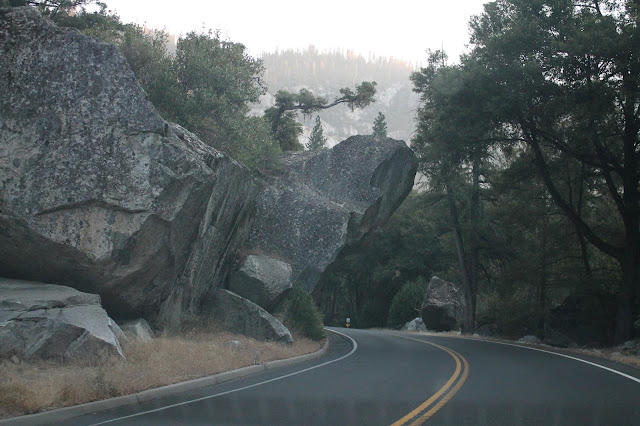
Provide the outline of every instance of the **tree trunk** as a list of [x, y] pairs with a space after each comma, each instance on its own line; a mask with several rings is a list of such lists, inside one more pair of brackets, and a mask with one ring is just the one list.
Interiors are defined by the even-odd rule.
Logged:
[[617, 194], [615, 188], [611, 185], [610, 192], [616, 204], [625, 226], [625, 239], [622, 247], [616, 246], [606, 242], [596, 234], [566, 201], [559, 192], [552, 179], [541, 149], [535, 137], [530, 134], [527, 142], [532, 147], [545, 184], [553, 199], [589, 242], [602, 251], [617, 260], [621, 266], [623, 274], [623, 281], [618, 297], [618, 305], [614, 338], [616, 343], [621, 343], [632, 338], [633, 334], [633, 324], [636, 313], [638, 287], [640, 287], [640, 192], [638, 188], [639, 178], [638, 162], [635, 150], [635, 135], [625, 128], [625, 136], [624, 151], [625, 165], [623, 169], [623, 197]]
[[[591, 267], [588, 252], [587, 242], [585, 237], [579, 226], [575, 226], [581, 250], [581, 258], [584, 266], [586, 278], [591, 276]], [[585, 180], [586, 166], [582, 163], [579, 178], [579, 185], [577, 197], [576, 211], [579, 216], [583, 215], [584, 194], [585, 190], [584, 188]]]
[[[623, 135], [624, 145], [623, 193], [622, 200], [621, 213], [625, 228], [625, 242], [621, 263], [623, 274], [623, 282], [619, 295], [618, 308], [614, 338], [616, 343], [621, 343], [633, 337], [633, 324], [636, 314], [638, 289], [640, 285], [640, 191], [639, 187], [640, 181], [640, 154], [636, 153], [637, 138], [639, 126], [633, 114], [625, 114], [625, 130]], [[637, 102], [633, 102], [634, 108]]]
[[470, 202], [471, 240], [470, 254], [471, 259], [469, 279], [469, 296], [468, 311], [466, 315], [466, 321], [470, 331], [473, 332], [475, 328], [476, 304], [477, 291], [478, 287], [479, 265], [480, 239], [480, 222], [482, 214], [480, 200], [480, 161], [478, 157], [478, 153], [474, 152], [472, 167], [472, 184]]
[[538, 331], [541, 335], [540, 337], [544, 338], [546, 327], [545, 321], [546, 317], [547, 269], [548, 229], [548, 210], [547, 193], [543, 189], [542, 194], [542, 200], [543, 206], [540, 230], [540, 245], [539, 264], [540, 272], [538, 288], [538, 322], [537, 327]]
[[621, 288], [618, 296], [617, 311], [614, 338], [614, 343], [619, 344], [631, 339], [634, 334], [633, 324], [638, 314], [636, 308], [638, 305], [638, 286], [640, 282], [640, 233], [636, 233], [636, 237], [627, 237], [630, 241], [626, 241], [624, 258], [621, 263], [623, 274], [623, 279]]
[[464, 298], [464, 315], [461, 330], [462, 334], [469, 334], [473, 332], [473, 317], [472, 313], [475, 308], [475, 299], [472, 295], [467, 258], [464, 251], [464, 246], [461, 228], [459, 221], [459, 217], [452, 188], [447, 182], [446, 191], [447, 199], [449, 207], [450, 219], [455, 242], [460, 271], [462, 282], [462, 286]]

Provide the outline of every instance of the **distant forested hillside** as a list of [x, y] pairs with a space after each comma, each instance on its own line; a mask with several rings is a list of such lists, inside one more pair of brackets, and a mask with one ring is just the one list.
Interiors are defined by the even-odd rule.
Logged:
[[[414, 112], [418, 103], [418, 96], [412, 92], [412, 87], [409, 77], [414, 68], [412, 64], [393, 58], [365, 58], [350, 51], [341, 51], [321, 52], [311, 46], [303, 51], [286, 50], [263, 54], [262, 58], [266, 71], [264, 77], [268, 86], [268, 93], [261, 97], [261, 102], [252, 109], [254, 113], [261, 113], [266, 108], [274, 104], [274, 96], [277, 91], [283, 89], [294, 92], [302, 88], [306, 88], [330, 100], [339, 95], [339, 88], [350, 87], [363, 81], [374, 81], [378, 82], [377, 89], [376, 102], [362, 110], [350, 111], [344, 104], [319, 113], [328, 143], [331, 146], [354, 134], [371, 134], [374, 121], [379, 111], [385, 115], [388, 126], [388, 135], [393, 138], [408, 141], [414, 129]], [[315, 113], [313, 117], [299, 117], [305, 129], [300, 141], [305, 144], [314, 124]]]

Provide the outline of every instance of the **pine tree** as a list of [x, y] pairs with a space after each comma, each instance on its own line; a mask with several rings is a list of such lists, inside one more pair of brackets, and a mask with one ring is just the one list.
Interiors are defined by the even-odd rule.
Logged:
[[385, 115], [379, 112], [373, 124], [373, 137], [387, 138], [387, 125]]
[[319, 151], [325, 148], [327, 140], [324, 136], [321, 121], [319, 116], [316, 116], [315, 124], [313, 128], [307, 144], [307, 149], [315, 151]]

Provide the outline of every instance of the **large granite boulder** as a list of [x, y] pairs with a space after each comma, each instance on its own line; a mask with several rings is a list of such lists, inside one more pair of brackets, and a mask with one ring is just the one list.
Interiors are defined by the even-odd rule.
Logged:
[[95, 356], [103, 352], [123, 355], [119, 342], [114, 333], [119, 331], [100, 304], [100, 296], [81, 292], [70, 287], [0, 278], [0, 357], [37, 358], [50, 358], [63, 359]]
[[402, 330], [410, 331], [415, 332], [424, 332], [428, 331], [421, 317], [417, 317], [412, 320], [406, 323], [402, 328]]
[[0, 276], [60, 283], [101, 296], [105, 308], [116, 318], [146, 317], [173, 324], [185, 313], [195, 313], [223, 280], [236, 253], [248, 235], [250, 218], [255, 206], [256, 186], [248, 169], [206, 145], [181, 127], [166, 123], [149, 102], [122, 54], [116, 47], [82, 35], [77, 30], [57, 27], [40, 16], [34, 7], [0, 9], [0, 217]]
[[427, 329], [437, 331], [449, 331], [459, 329], [463, 321], [464, 309], [464, 303], [462, 291], [453, 283], [445, 281], [435, 276], [429, 281], [421, 309], [421, 316]]
[[413, 152], [404, 142], [386, 138], [375, 138], [371, 136], [353, 136], [330, 149], [319, 152], [290, 153], [284, 158], [285, 168], [282, 176], [274, 177], [259, 196], [256, 219], [252, 225], [247, 251], [260, 253], [264, 256], [283, 261], [291, 265], [293, 280], [303, 283], [309, 292], [313, 290], [321, 274], [345, 246], [354, 244], [370, 231], [383, 224], [407, 196], [412, 189], [418, 162]]
[[284, 262], [261, 255], [249, 255], [244, 260], [240, 268], [229, 276], [229, 290], [251, 301], [269, 312], [273, 311], [283, 299], [292, 287], [291, 276], [292, 273], [290, 265]]
[[278, 320], [266, 311], [254, 303], [230, 291], [222, 289], [218, 289], [215, 294], [214, 302], [210, 307], [214, 320], [218, 321], [228, 330], [232, 332], [242, 334], [258, 340], [269, 341], [274, 341], [288, 344], [293, 342], [292, 336], [288, 329]]

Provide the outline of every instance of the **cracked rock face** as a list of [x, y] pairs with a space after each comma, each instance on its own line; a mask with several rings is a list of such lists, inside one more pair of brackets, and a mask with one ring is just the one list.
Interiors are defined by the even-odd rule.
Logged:
[[375, 138], [371, 136], [353, 136], [330, 149], [317, 153], [309, 152], [289, 154], [285, 161], [286, 168], [283, 176], [274, 179], [259, 196], [256, 219], [252, 226], [247, 250], [291, 264], [292, 280], [301, 282], [309, 292], [313, 290], [322, 272], [332, 263], [343, 248], [359, 241], [370, 231], [382, 225], [402, 202], [412, 189], [417, 167], [416, 157], [404, 142], [387, 138]]
[[193, 313], [208, 299], [226, 274], [228, 265], [248, 234], [256, 187], [247, 169], [208, 146], [177, 125], [166, 124], [146, 98], [124, 57], [116, 47], [85, 37], [73, 29], [59, 28], [42, 18], [33, 7], [0, 9], [0, 198], [0, 275], [32, 280], [55, 282], [100, 295], [106, 309], [114, 316], [125, 318], [147, 317], [171, 324], [187, 313]]
[[0, 357], [16, 356], [20, 358], [72, 358], [92, 356], [104, 351], [123, 356], [122, 349], [113, 331], [120, 331], [101, 306], [99, 296], [80, 292], [69, 287], [33, 282], [5, 279], [0, 279]]

